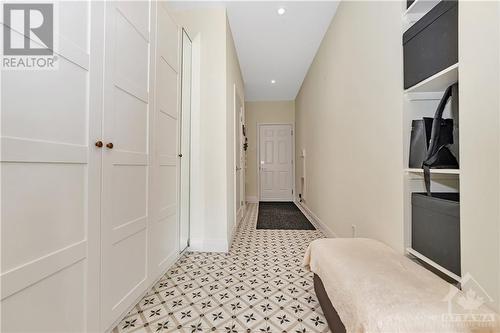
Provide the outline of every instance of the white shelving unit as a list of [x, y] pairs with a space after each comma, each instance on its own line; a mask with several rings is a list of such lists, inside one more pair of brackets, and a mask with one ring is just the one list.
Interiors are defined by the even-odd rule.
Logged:
[[424, 15], [440, 2], [440, 0], [417, 0], [412, 3], [412, 4], [405, 12], [403, 16], [412, 15]]
[[[412, 120], [419, 119], [423, 117], [433, 117], [438, 104], [447, 87], [458, 81], [459, 73], [459, 64], [457, 63], [403, 91], [404, 95], [403, 116], [403, 136], [404, 158], [403, 163], [404, 189], [404, 224], [406, 253], [431, 266], [453, 279], [458, 281], [460, 277], [411, 248], [411, 192], [425, 192], [423, 169], [408, 168], [409, 151]], [[431, 169], [431, 187], [433, 192], [459, 192], [460, 169]], [[402, 14], [402, 22], [403, 28], [407, 28], [423, 16], [440, 2], [437, 0], [417, 0]], [[444, 118], [452, 117], [449, 108], [445, 108]]]
[[460, 282], [461, 278], [457, 275], [438, 264], [433, 261], [417, 251], [411, 248], [407, 248], [406, 250], [407, 254], [409, 254], [417, 258], [436, 269], [458, 282]]
[[422, 17], [436, 5], [439, 3], [439, 0], [417, 0], [404, 12], [403, 16], [404, 30], [408, 29], [412, 25]]
[[[431, 174], [443, 174], [458, 175], [460, 174], [460, 170], [458, 169], [432, 169], [430, 170]], [[414, 173], [423, 174], [423, 169], [413, 168], [407, 168], [403, 170], [408, 173]]]
[[459, 64], [457, 63], [443, 70], [413, 86], [405, 90], [405, 94], [414, 93], [428, 93], [441, 92], [445, 90], [449, 85], [458, 81], [458, 74]]

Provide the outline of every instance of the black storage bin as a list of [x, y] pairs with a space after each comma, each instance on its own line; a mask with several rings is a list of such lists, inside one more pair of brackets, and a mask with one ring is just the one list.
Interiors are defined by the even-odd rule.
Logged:
[[458, 0], [451, 1], [443, 0], [433, 8], [423, 17], [406, 31], [403, 35], [404, 73], [404, 88], [406, 89], [416, 84], [458, 62]]
[[426, 193], [412, 193], [412, 248], [438, 264], [459, 276], [461, 275], [460, 242], [460, 216], [459, 193], [432, 193], [432, 196], [427, 196]]

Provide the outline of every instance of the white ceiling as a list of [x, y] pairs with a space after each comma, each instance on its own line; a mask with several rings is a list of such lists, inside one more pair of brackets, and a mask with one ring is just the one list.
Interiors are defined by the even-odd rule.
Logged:
[[[245, 100], [250, 101], [277, 100], [294, 100], [311, 63], [337, 8], [339, 1], [229, 1], [223, 2], [217, 1], [181, 1], [174, 3], [174, 7], [185, 9], [197, 7], [225, 6], [226, 8], [245, 84]], [[283, 16], [278, 16], [277, 11], [281, 6], [287, 10]], [[271, 80], [276, 80], [276, 84], [271, 84]]]
[[[269, 1], [246, 1], [244, 2], [227, 2], [226, 6], [229, 20], [245, 84], [245, 99], [249, 101], [276, 100], [291, 100], [295, 98], [326, 31], [333, 17], [339, 1], [324, 1], [320, 2], [308, 1], [273, 2]], [[286, 10], [285, 15], [279, 16], [276, 11], [283, 6]], [[276, 80], [276, 84], [271, 84], [271, 80]]]

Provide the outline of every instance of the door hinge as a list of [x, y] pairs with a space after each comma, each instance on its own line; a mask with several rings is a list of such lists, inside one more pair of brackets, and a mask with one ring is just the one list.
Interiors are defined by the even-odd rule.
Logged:
[[293, 128], [291, 131], [291, 135], [293, 136]]
[[294, 190], [292, 188], [292, 196], [294, 194]]

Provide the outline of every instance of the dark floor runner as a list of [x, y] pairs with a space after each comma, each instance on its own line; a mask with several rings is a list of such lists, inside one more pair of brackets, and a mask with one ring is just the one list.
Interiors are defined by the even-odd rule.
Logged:
[[293, 230], [315, 230], [315, 228], [298, 208], [293, 202], [259, 202], [258, 213], [257, 229], [270, 229]]

